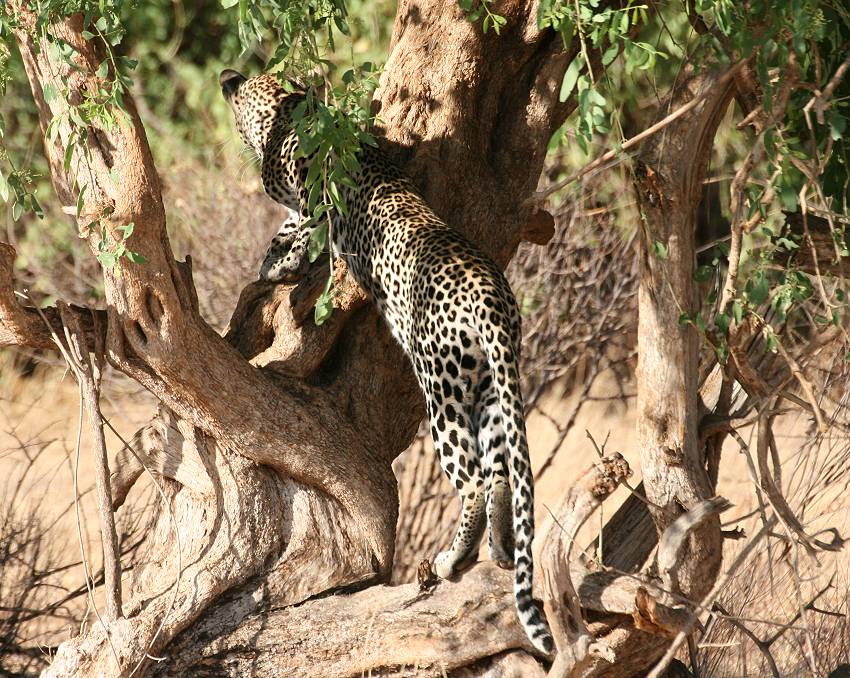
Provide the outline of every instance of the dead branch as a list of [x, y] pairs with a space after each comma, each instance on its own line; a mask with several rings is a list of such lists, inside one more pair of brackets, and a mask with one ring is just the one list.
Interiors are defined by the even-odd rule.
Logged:
[[95, 332], [96, 342], [95, 366], [91, 361], [80, 324], [66, 304], [59, 303], [58, 310], [63, 323], [65, 344], [57, 342], [61, 351], [78, 382], [80, 397], [84, 404], [93, 437], [95, 474], [105, 577], [106, 599], [106, 622], [113, 622], [122, 617], [121, 590], [121, 566], [109, 476], [109, 469], [106, 444], [99, 405], [103, 342], [101, 334]]
[[839, 65], [822, 92], [816, 92], [814, 97], [806, 104], [805, 109], [807, 112], [813, 108], [815, 109], [818, 122], [822, 125], [825, 123], [824, 112], [829, 105], [833, 92], [850, 68], [850, 55]]
[[[56, 349], [51, 332], [62, 334], [62, 321], [56, 306], [40, 309], [46, 320], [42, 319], [37, 309], [21, 305], [16, 298], [14, 282], [14, 264], [16, 253], [12, 246], [0, 241], [0, 346], [21, 346], [42, 349]], [[92, 350], [96, 344], [96, 332], [105, 333], [106, 315], [104, 311], [94, 310], [71, 306], [65, 312], [75, 315], [81, 328], [81, 336], [85, 337], [86, 345]]]
[[678, 518], [666, 529], [659, 540], [657, 556], [658, 569], [667, 590], [676, 593], [680, 592], [678, 573], [682, 563], [683, 550], [687, 540], [696, 528], [700, 526], [708, 519], [730, 508], [731, 504], [724, 497], [716, 497], [700, 502]]
[[768, 468], [768, 457], [772, 435], [771, 425], [773, 417], [770, 407], [766, 407], [759, 413], [757, 452], [756, 456], [759, 473], [759, 484], [782, 523], [799, 541], [811, 555], [815, 554], [816, 549], [835, 551], [842, 549], [844, 542], [836, 530], [832, 529], [833, 537], [833, 542], [825, 542], [808, 535], [788, 504]]
[[549, 674], [554, 678], [581, 674], [589, 660], [601, 658], [613, 663], [615, 655], [604, 641], [595, 642], [583, 621], [578, 596], [573, 586], [570, 570], [570, 553], [579, 529], [605, 498], [611, 494], [621, 482], [631, 475], [631, 470], [622, 455], [617, 453], [602, 459], [598, 465], [594, 465], [577, 479], [552, 517], [552, 521], [545, 535], [545, 545], [541, 554], [541, 568], [543, 572], [543, 598], [546, 615], [552, 629], [558, 654]]
[[[709, 609], [723, 588], [738, 569], [746, 560], [762, 539], [769, 535], [772, 528], [776, 523], [776, 517], [771, 517], [768, 522], [759, 531], [741, 550], [729, 567], [716, 581], [711, 589], [700, 602], [700, 609]], [[692, 614], [688, 622], [678, 634], [663, 656], [648, 675], [648, 678], [660, 678], [667, 667], [698, 621], [697, 615]]]

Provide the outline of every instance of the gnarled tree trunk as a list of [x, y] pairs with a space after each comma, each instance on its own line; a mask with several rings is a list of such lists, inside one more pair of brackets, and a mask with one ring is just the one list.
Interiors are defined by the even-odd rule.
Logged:
[[[89, 128], [87, 153], [75, 148], [67, 174], [62, 164], [70, 130], [61, 124], [56, 143], [45, 142], [58, 196], [68, 206], [85, 187], [82, 226], [99, 218], [113, 240], [120, 225], [136, 224], [128, 246], [146, 257], [144, 265], [120, 261], [121, 275], [105, 270], [106, 312], [77, 311], [90, 339], [102, 334], [110, 363], [148, 388], [163, 403], [159, 413], [112, 465], [113, 492], [120, 505], [146, 464], [163, 478], [171, 507], [160, 512], [134, 577], [124, 617], [63, 644], [47, 674], [54, 676], [128, 675], [138, 663], [152, 674], [349, 676], [375, 669], [397, 671], [413, 664], [436, 674], [464, 666], [535, 661], [504, 652], [532, 649], [516, 621], [510, 588], [511, 575], [484, 564], [431, 592], [412, 585], [384, 588], [393, 560], [398, 494], [390, 463], [411, 443], [424, 411], [408, 362], [371, 306], [339, 267], [334, 315], [322, 328], [311, 324], [309, 308], [320, 290], [324, 271], [317, 269], [295, 288], [255, 283], [244, 289], [225, 336], [218, 336], [198, 314], [189, 264], [175, 261], [168, 242], [159, 184], [141, 121], [128, 97], [129, 117], [110, 130]], [[505, 265], [522, 239], [538, 239], [540, 220], [527, 205], [539, 178], [549, 139], [575, 105], [557, 100], [563, 74], [579, 48], [565, 50], [560, 35], [537, 29], [535, 2], [498, 3], [507, 23], [500, 37], [470, 23], [456, 4], [427, 0], [401, 0], [391, 50], [378, 96], [384, 149], [408, 172], [436, 212]], [[670, 312], [649, 316], [667, 303], [652, 262], [645, 268], [646, 321], [665, 335], [663, 343], [644, 330], [640, 351], [676, 362], [652, 386], [660, 399], [684, 389], [663, 413], [643, 401], [641, 433], [646, 442], [646, 495], [661, 505], [685, 508], [710, 493], [696, 447], [696, 340], [670, 322]], [[594, 628], [608, 631], [620, 669], [644, 670], [676, 627], [662, 621], [662, 593], [634, 579], [579, 568], [572, 573], [583, 604], [616, 616]], [[15, 32], [44, 127], [85, 91], [96, 92], [101, 53], [82, 37], [82, 19], [75, 17], [51, 28], [79, 52], [77, 70], [57, 60], [33, 41], [34, 18], [19, 6], [24, 22]], [[21, 308], [12, 296], [11, 248], [0, 250], [0, 341], [47, 346], [51, 337], [32, 310]], [[719, 560], [719, 530], [714, 522], [694, 533], [690, 555], [679, 575], [686, 593], [697, 595], [711, 582]], [[667, 248], [687, 302], [693, 251], [688, 214], [669, 226], [680, 243]], [[44, 87], [68, 79], [70, 98], [45, 101]], [[629, 620], [631, 616], [663, 634], [650, 644]], [[366, 590], [298, 604], [325, 592], [368, 585]], [[605, 658], [595, 658], [594, 673], [613, 670]], [[81, 230], [96, 251], [100, 230]], [[678, 463], [657, 462], [669, 447]], [[676, 516], [655, 516], [660, 530]], [[167, 657], [157, 665], [148, 656]]]

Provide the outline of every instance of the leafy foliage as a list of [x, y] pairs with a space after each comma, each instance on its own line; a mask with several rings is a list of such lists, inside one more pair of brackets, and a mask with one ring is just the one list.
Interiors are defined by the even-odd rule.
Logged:
[[[850, 79], [841, 79], [828, 101], [813, 107], [813, 94], [822, 93], [845, 57], [850, 38], [850, 13], [842, 3], [814, 0], [739, 3], [732, 0], [699, 0], [695, 3], [607, 3], [600, 0], [545, 0], [540, 4], [538, 23], [559, 33], [567, 50], [578, 47], [579, 55], [567, 67], [560, 89], [560, 100], [574, 99], [577, 109], [549, 147], [554, 151], [573, 139], [586, 158], [597, 148], [616, 148], [625, 140], [624, 128], [638, 131], [648, 124], [635, 109], [635, 99], [648, 96], [660, 102], [684, 71], [722, 66], [751, 58], [762, 97], [764, 129], [761, 139], [724, 127], [720, 137], [740, 147], [720, 163], [728, 169], [741, 162], [756, 143], [764, 142], [764, 152], [744, 181], [740, 214], [733, 214], [726, 203], [726, 232], [730, 221], [747, 222], [734, 291], [725, 308], [718, 308], [731, 252], [725, 238], [716, 244], [709, 256], [700, 258], [695, 278], [707, 289], [707, 315], [682, 318], [695, 326], [725, 359], [727, 333], [750, 317], [764, 329], [768, 348], [776, 349], [779, 328], [806, 316], [815, 301], [816, 324], [841, 326], [848, 310], [845, 283], [826, 274], [815, 277], [797, 268], [795, 254], [809, 251], [814, 245], [786, 222], [784, 214], [804, 210], [829, 220], [835, 252], [834, 264], [848, 256], [846, 227], [850, 178], [844, 134], [847, 126]], [[655, 241], [650, 249], [662, 260], [667, 256], [666, 244]]]
[[[248, 50], [253, 41], [262, 41], [270, 30], [277, 37], [277, 45], [266, 65], [268, 70], [284, 74], [281, 79], [285, 87], [292, 87], [293, 79], [306, 86], [306, 97], [294, 112], [295, 129], [299, 142], [299, 153], [310, 161], [306, 180], [310, 218], [305, 227], [313, 228], [309, 249], [311, 262], [332, 242], [332, 216], [335, 212], [345, 218], [348, 211], [344, 196], [346, 187], [355, 188], [353, 175], [360, 167], [357, 159], [362, 143], [375, 144], [374, 140], [368, 131], [374, 119], [369, 110], [370, 95], [377, 85], [378, 69], [370, 62], [355, 64], [352, 49], [348, 67], [341, 73], [329, 56], [336, 51], [340, 37], [351, 39], [347, 3], [343, 0], [310, 0], [306, 2], [274, 2], [266, 0], [221, 0], [224, 7], [238, 9], [239, 36], [244, 50]], [[322, 324], [330, 315], [332, 308], [333, 256], [328, 281], [316, 304], [314, 317], [316, 324]]]

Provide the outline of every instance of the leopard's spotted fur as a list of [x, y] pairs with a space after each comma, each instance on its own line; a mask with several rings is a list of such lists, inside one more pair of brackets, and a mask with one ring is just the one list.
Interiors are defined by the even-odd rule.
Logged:
[[[354, 278], [369, 294], [411, 360], [419, 383], [425, 395], [433, 439], [444, 471], [461, 494], [462, 508], [459, 527], [449, 550], [436, 555], [434, 573], [445, 579], [475, 559], [486, 524], [490, 527], [488, 544], [491, 557], [503, 566], [515, 566], [515, 598], [520, 621], [535, 646], [544, 653], [552, 650], [552, 636], [532, 596], [533, 479], [530, 465], [519, 380], [520, 318], [511, 288], [495, 263], [438, 218], [409, 181], [376, 149], [367, 146], [361, 151], [355, 189], [345, 189], [349, 217], [333, 216], [333, 248], [347, 263]], [[305, 271], [308, 234], [296, 227], [307, 218], [307, 193], [304, 183], [310, 159], [296, 157], [297, 139], [291, 124], [292, 111], [304, 95], [287, 92], [273, 75], [266, 74], [248, 79], [229, 69], [221, 74], [222, 91], [233, 109], [239, 134], [262, 160], [262, 178], [267, 195], [294, 211], [273, 243], [262, 266], [262, 277], [273, 281], [296, 278]]]

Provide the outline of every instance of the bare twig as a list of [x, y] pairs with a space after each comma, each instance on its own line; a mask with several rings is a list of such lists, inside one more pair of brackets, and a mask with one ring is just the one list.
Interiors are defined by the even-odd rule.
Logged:
[[850, 67], [850, 56], [849, 54], [836, 70], [832, 77], [822, 92], [816, 92], [815, 96], [807, 103], [804, 109], [807, 113], [814, 107], [819, 124], [824, 124], [824, 112], [828, 105], [834, 91], [847, 72]]
[[772, 437], [771, 422], [773, 416], [770, 412], [772, 408], [764, 408], [760, 414], [758, 422], [758, 438], [756, 459], [758, 465], [760, 486], [765, 493], [781, 522], [805, 547], [810, 554], [814, 555], [816, 548], [829, 551], [838, 551], [842, 546], [844, 540], [834, 531], [834, 538], [832, 542], [825, 542], [809, 536], [791, 509], [769, 471], [768, 466], [769, 442]]
[[729, 613], [719, 602], [714, 602], [713, 609], [724, 615], [724, 619], [740, 630], [743, 633], [755, 644], [757, 648], [762, 654], [767, 662], [773, 677], [780, 678], [780, 674], [775, 661], [770, 651], [770, 644], [760, 639], [744, 624]]
[[121, 608], [121, 568], [109, 477], [108, 458], [99, 405], [100, 389], [100, 367], [95, 368], [91, 362], [82, 329], [75, 314], [71, 313], [66, 304], [59, 302], [58, 307], [63, 322], [71, 368], [77, 378], [93, 437], [96, 485], [101, 525], [101, 539], [103, 551], [106, 593], [106, 617], [108, 621], [114, 621], [123, 616]]

